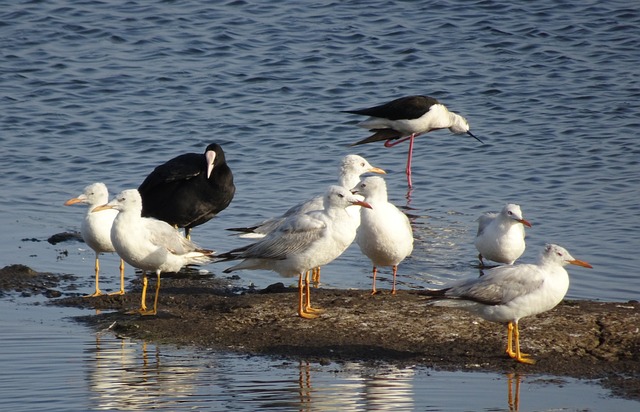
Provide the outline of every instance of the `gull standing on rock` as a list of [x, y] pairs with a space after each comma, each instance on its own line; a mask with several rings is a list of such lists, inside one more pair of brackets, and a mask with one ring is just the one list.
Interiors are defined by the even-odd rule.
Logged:
[[[67, 206], [79, 203], [88, 205], [87, 212], [81, 224], [81, 234], [84, 241], [95, 253], [95, 292], [84, 297], [95, 297], [103, 294], [99, 287], [99, 255], [102, 253], [111, 253], [116, 251], [111, 241], [110, 234], [113, 222], [118, 212], [114, 210], [110, 210], [99, 213], [91, 213], [95, 207], [108, 202], [108, 190], [105, 184], [98, 182], [85, 187], [82, 194], [74, 198], [68, 200], [63, 204]], [[124, 262], [120, 258], [120, 291], [108, 295], [120, 295], [124, 294]]]
[[93, 213], [97, 213], [103, 210], [115, 209], [119, 212], [114, 220], [110, 236], [116, 252], [130, 265], [144, 271], [155, 271], [157, 279], [153, 310], [147, 310], [146, 303], [147, 277], [144, 276], [140, 313], [144, 315], [155, 315], [157, 311], [157, 306], [160, 287], [160, 276], [162, 272], [178, 272], [184, 265], [209, 263], [214, 252], [210, 250], [200, 249], [188, 239], [183, 236], [174, 228], [166, 222], [152, 218], [141, 217], [142, 199], [137, 189], [130, 189], [122, 192], [114, 199], [108, 203], [93, 209]]
[[525, 233], [524, 226], [532, 227], [531, 223], [524, 219], [520, 206], [516, 204], [506, 204], [500, 213], [486, 213], [478, 218], [478, 229], [475, 241], [475, 246], [479, 253], [478, 257], [480, 261], [480, 265], [484, 268], [483, 258], [500, 263], [512, 264], [524, 253], [525, 247]]
[[166, 222], [176, 227], [185, 228], [185, 237], [190, 238], [191, 229], [210, 220], [229, 205], [235, 195], [235, 187], [231, 170], [227, 164], [224, 152], [219, 144], [211, 144], [206, 147], [204, 154], [189, 153], [178, 156], [155, 168], [138, 188], [143, 200], [142, 216], [155, 218]]
[[[417, 95], [413, 96], [402, 97], [381, 105], [363, 109], [344, 111], [348, 113], [369, 116], [369, 118], [357, 124], [359, 127], [366, 128], [375, 133], [371, 136], [356, 143], [352, 146], [385, 140], [385, 147], [392, 147], [409, 139], [409, 148], [406, 169], [408, 185], [412, 188], [411, 173], [412, 155], [414, 139], [418, 135], [436, 130], [447, 128], [454, 134], [467, 134], [482, 143], [482, 141], [470, 132], [468, 121], [463, 117], [449, 110], [441, 103], [433, 97]], [[396, 142], [391, 141], [401, 139]]]
[[396, 277], [398, 264], [411, 254], [413, 247], [413, 233], [409, 220], [405, 214], [387, 200], [387, 191], [384, 179], [376, 176], [366, 178], [355, 187], [351, 192], [364, 196], [364, 200], [371, 205], [371, 209], [361, 208], [361, 221], [357, 231], [356, 241], [362, 252], [373, 262], [373, 279], [372, 294], [376, 294], [376, 279], [378, 266], [391, 266], [393, 270], [393, 284], [391, 293], [396, 295]]
[[217, 256], [224, 261], [243, 259], [240, 263], [224, 270], [224, 274], [243, 269], [251, 270], [262, 269], [274, 271], [285, 277], [298, 276], [298, 316], [305, 318], [315, 318], [319, 310], [312, 308], [310, 303], [309, 270], [330, 263], [342, 254], [353, 241], [356, 235], [357, 226], [345, 209], [352, 204], [367, 208], [371, 206], [340, 186], [331, 186], [324, 195], [323, 209], [301, 214], [293, 214], [263, 238], [252, 244], [231, 251]]
[[[434, 305], [461, 308], [492, 322], [507, 323], [508, 329], [506, 353], [519, 362], [531, 364], [536, 362], [520, 351], [518, 322], [521, 318], [542, 313], [553, 308], [562, 301], [569, 287], [569, 276], [564, 266], [571, 264], [591, 268], [592, 266], [586, 262], [573, 258], [566, 249], [554, 244], [546, 244], [536, 264], [524, 264], [500, 266], [487, 270], [484, 276], [459, 282], [440, 290], [428, 290], [427, 295], [443, 298], [430, 302]], [[515, 339], [515, 350], [512, 348]]]
[[[248, 227], [227, 229], [232, 231], [245, 232], [239, 237], [254, 238], [261, 238], [278, 227], [289, 217], [295, 214], [303, 214], [315, 210], [319, 210], [323, 209], [324, 195], [319, 195], [293, 206], [280, 216], [268, 219], [262, 222]], [[387, 174], [384, 170], [380, 168], [372, 166], [368, 161], [359, 155], [349, 154], [342, 159], [340, 164], [339, 173], [338, 185], [349, 190], [355, 186], [359, 181], [361, 175], [367, 173]], [[354, 221], [357, 227], [360, 222], [360, 206], [349, 206], [346, 210]], [[320, 280], [320, 268], [313, 268], [313, 280], [314, 284], [318, 284]]]

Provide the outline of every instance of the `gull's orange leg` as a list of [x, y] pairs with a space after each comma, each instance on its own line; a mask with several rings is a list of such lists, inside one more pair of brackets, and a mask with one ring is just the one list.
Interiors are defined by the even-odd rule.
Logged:
[[394, 265], [393, 268], [393, 282], [391, 294], [394, 295], [396, 294], [396, 281], [397, 269], [397, 265]]
[[516, 354], [513, 350], [513, 331], [514, 327], [513, 322], [510, 321], [507, 326], [508, 328], [507, 341], [507, 345], [506, 352], [511, 358], [515, 358]]
[[320, 313], [323, 311], [320, 309], [316, 309], [311, 307], [310, 296], [310, 281], [309, 277], [310, 271], [307, 271], [305, 277], [305, 291], [306, 297], [305, 301], [304, 310], [307, 313]]
[[99, 271], [100, 269], [98, 256], [96, 253], [95, 266], [95, 291], [93, 294], [82, 296], [86, 298], [92, 297], [95, 297], [103, 295], [103, 294], [99, 288]]
[[320, 281], [320, 267], [316, 267], [318, 268], [314, 268], [312, 274], [312, 281], [315, 287], [316, 287], [319, 285]]
[[529, 355], [520, 351], [519, 336], [519, 330], [518, 323], [515, 323], [514, 332], [515, 347], [516, 355], [515, 360], [522, 363], [529, 364], [535, 364], [536, 362], [535, 360], [528, 358]]
[[141, 296], [141, 305], [139, 311], [139, 312], [143, 312], [147, 310], [146, 301], [146, 294], [148, 283], [148, 279], [146, 273], [147, 272], [143, 272], [143, 288]]
[[120, 271], [120, 290], [109, 294], [110, 296], [113, 295], [122, 295], [125, 293], [124, 286], [124, 262], [121, 258], [119, 267]]
[[303, 275], [302, 273], [299, 274], [298, 289], [298, 315], [303, 318], [308, 319], [312, 319], [317, 317], [317, 315], [311, 313], [307, 313], [305, 310], [304, 294]]
[[[160, 288], [160, 271], [157, 271], [157, 282], [155, 294], [154, 301], [153, 309], [149, 310], [143, 309], [140, 310], [140, 314], [145, 316], [150, 315], [156, 315]], [[145, 279], [146, 281], [146, 276]]]
[[373, 277], [372, 290], [371, 294], [373, 295], [377, 294], [376, 283], [377, 271], [377, 267], [375, 266], [373, 266]]

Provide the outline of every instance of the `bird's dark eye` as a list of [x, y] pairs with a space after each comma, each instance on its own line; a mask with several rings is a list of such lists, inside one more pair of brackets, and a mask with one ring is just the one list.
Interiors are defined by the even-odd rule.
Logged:
[[513, 212], [509, 211], [508, 210], [508, 215], [513, 215]]
[[557, 252], [557, 255], [561, 257], [564, 255], [560, 252]]
[[338, 195], [341, 199], [342, 197], [343, 199], [344, 195], [339, 193]]
[[361, 186], [363, 187], [361, 188], [365, 188], [367, 185], [363, 183]]
[[361, 163], [361, 167], [364, 167], [366, 165], [363, 163]]

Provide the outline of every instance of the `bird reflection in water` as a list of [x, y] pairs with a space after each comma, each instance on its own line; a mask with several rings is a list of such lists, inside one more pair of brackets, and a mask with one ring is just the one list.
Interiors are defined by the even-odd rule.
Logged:
[[313, 389], [311, 383], [311, 367], [309, 361], [299, 360], [299, 392], [300, 410], [311, 408], [312, 396]]
[[[323, 366], [314, 366], [302, 359], [299, 363], [298, 396], [298, 410], [337, 410], [344, 411], [367, 410], [387, 410], [394, 411], [415, 409], [413, 380], [415, 373], [414, 367], [396, 367], [389, 364], [384, 367], [371, 369], [358, 363], [347, 363], [342, 365], [337, 375], [329, 381], [320, 372]], [[317, 380], [314, 385], [313, 378], [314, 372], [318, 372]]]
[[517, 373], [507, 373], [508, 391], [508, 406], [510, 412], [515, 412], [519, 411], [520, 396], [520, 391], [521, 375]]
[[115, 324], [96, 334], [95, 347], [88, 347], [85, 352], [91, 355], [85, 357], [88, 385], [91, 392], [90, 409], [147, 410], [158, 408], [174, 408], [194, 393], [194, 382], [198, 382], [195, 377], [202, 372], [200, 368], [186, 364], [167, 362], [165, 357], [161, 356], [160, 347], [143, 342], [139, 342], [105, 333], [113, 331]]

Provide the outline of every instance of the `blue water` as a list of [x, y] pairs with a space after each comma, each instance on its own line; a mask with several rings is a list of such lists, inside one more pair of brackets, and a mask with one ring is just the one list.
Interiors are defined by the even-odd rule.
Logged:
[[[519, 203], [533, 228], [527, 230], [527, 250], [521, 261], [533, 261], [546, 241], [564, 245], [575, 257], [592, 263], [594, 269], [572, 268], [569, 298], [623, 301], [640, 297], [640, 230], [640, 150], [636, 142], [640, 121], [640, 7], [632, 2], [533, 2], [522, 5], [496, 1], [350, 2], [249, 2], [143, 1], [109, 2], [90, 0], [72, 3], [59, 1], [2, 2], [0, 9], [0, 188], [0, 264], [24, 263], [38, 270], [86, 276], [86, 291], [91, 291], [92, 252], [79, 243], [51, 245], [45, 241], [51, 234], [78, 229], [83, 209], [61, 205], [93, 181], [104, 181], [113, 193], [138, 185], [155, 166], [183, 152], [201, 152], [209, 142], [221, 143], [235, 176], [237, 191], [234, 201], [218, 218], [194, 230], [193, 237], [200, 244], [222, 252], [246, 243], [223, 229], [252, 223], [280, 212], [334, 183], [340, 157], [356, 152], [390, 173], [386, 176], [391, 200], [412, 214], [416, 241], [414, 254], [399, 267], [400, 288], [422, 288], [477, 274], [473, 238], [479, 213], [499, 209], [507, 202]], [[486, 143], [440, 131], [418, 138], [414, 152], [414, 191], [407, 193], [404, 169], [406, 146], [387, 149], [380, 144], [348, 147], [368, 133], [354, 126], [358, 118], [339, 111], [369, 106], [412, 93], [432, 95], [469, 119], [472, 131]], [[323, 287], [369, 288], [370, 263], [353, 247], [323, 270]], [[282, 280], [271, 272], [240, 272], [241, 284], [263, 286]], [[104, 289], [117, 289], [115, 255], [102, 258]], [[64, 345], [53, 339], [46, 348], [52, 355]], [[221, 277], [225, 265], [203, 267]], [[379, 288], [389, 287], [389, 275], [383, 272]]]

